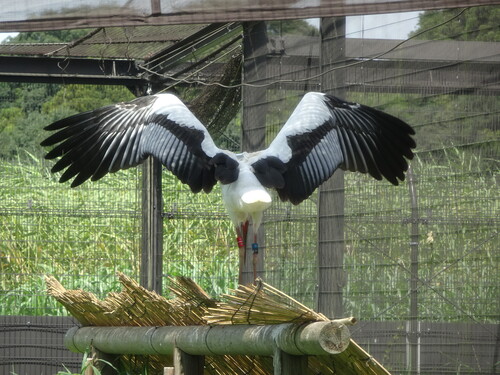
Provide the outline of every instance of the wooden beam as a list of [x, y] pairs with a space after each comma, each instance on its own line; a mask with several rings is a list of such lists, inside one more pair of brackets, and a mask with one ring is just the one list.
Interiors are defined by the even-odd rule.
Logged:
[[[242, 90], [243, 111], [242, 132], [242, 150], [249, 152], [263, 149], [265, 145], [265, 130], [267, 106], [266, 101], [266, 87], [252, 87], [245, 85]], [[243, 82], [250, 84], [267, 78], [266, 56], [267, 52], [267, 37], [266, 26], [264, 22], [244, 23], [243, 52]], [[257, 274], [259, 277], [263, 277], [265, 244], [264, 241], [264, 225], [260, 226], [257, 241], [259, 245], [259, 250], [258, 254], [254, 255], [251, 245], [253, 241], [252, 228], [248, 229], [249, 237], [246, 245], [246, 257], [244, 263], [239, 265], [241, 270], [239, 284], [246, 284], [254, 282], [253, 263], [256, 262]]]
[[[343, 316], [343, 299], [342, 290], [345, 285], [345, 273], [343, 269], [344, 239], [344, 172], [338, 169], [332, 177], [323, 184], [319, 190], [318, 215], [318, 276], [319, 280], [318, 303], [318, 311], [330, 318]], [[329, 72], [322, 76], [322, 90], [327, 93], [331, 93], [343, 97], [341, 88], [345, 82], [344, 69], [330, 70], [333, 66], [338, 66], [339, 62], [344, 62], [345, 44], [345, 18], [321, 19], [321, 70]]]
[[290, 323], [263, 325], [238, 325], [189, 326], [133, 327], [129, 326], [113, 327], [90, 326], [86, 327], [74, 327], [67, 332], [64, 342], [69, 349], [75, 352], [85, 352], [90, 345], [105, 353], [114, 354], [163, 355], [173, 355], [176, 349], [195, 356], [212, 355], [255, 355], [272, 356], [277, 348], [291, 355], [323, 355], [338, 354], [346, 350], [350, 342], [350, 331], [346, 324], [355, 320], [350, 318], [340, 320], [315, 322], [299, 325]]
[[163, 239], [162, 204], [162, 195], [161, 176], [162, 170], [161, 163], [154, 158], [149, 157], [143, 165], [142, 192], [142, 235], [140, 281], [141, 286], [149, 290], [153, 290], [160, 294], [162, 293]]

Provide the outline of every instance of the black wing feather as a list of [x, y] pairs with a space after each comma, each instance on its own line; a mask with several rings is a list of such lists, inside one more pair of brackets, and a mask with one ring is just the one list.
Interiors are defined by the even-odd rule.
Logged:
[[[141, 163], [150, 155], [156, 157], [183, 182], [189, 185], [194, 192], [202, 190], [209, 192], [217, 181], [215, 170], [224, 175], [224, 183], [233, 182], [237, 177], [237, 161], [231, 156], [216, 148], [206, 130], [192, 114], [179, 100], [168, 94], [137, 98], [127, 103], [122, 103], [75, 115], [58, 121], [44, 128], [55, 132], [42, 142], [42, 146], [54, 146], [46, 155], [47, 159], [59, 158], [52, 170], [53, 172], [64, 171], [60, 179], [61, 183], [74, 177], [71, 187], [75, 187], [89, 179], [98, 180], [107, 174], [135, 166]], [[221, 154], [218, 160], [225, 160], [221, 165], [211, 161], [216, 154]], [[209, 149], [209, 154], [202, 148], [202, 141]], [[225, 172], [226, 165], [230, 165], [229, 172]], [[162, 100], [158, 106], [154, 107], [157, 100]]]

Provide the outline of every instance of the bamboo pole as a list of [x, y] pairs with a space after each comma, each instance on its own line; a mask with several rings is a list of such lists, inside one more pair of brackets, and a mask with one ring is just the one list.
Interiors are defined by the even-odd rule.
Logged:
[[212, 326], [181, 326], [145, 327], [74, 327], [68, 331], [65, 337], [65, 345], [74, 352], [84, 352], [91, 346], [102, 352], [110, 354], [165, 355], [172, 355], [176, 348], [190, 355], [255, 355], [272, 356], [277, 349], [292, 355], [319, 355], [338, 354], [346, 349], [350, 341], [350, 333], [343, 321], [329, 321], [299, 325], [291, 323], [271, 325], [234, 325]]

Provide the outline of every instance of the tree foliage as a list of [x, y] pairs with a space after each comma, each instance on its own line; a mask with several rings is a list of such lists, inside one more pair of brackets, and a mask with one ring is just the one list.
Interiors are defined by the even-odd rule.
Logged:
[[43, 113], [56, 113], [60, 111], [76, 113], [84, 112], [114, 103], [131, 100], [134, 98], [133, 94], [124, 87], [108, 86], [74, 85], [66, 85], [59, 90], [52, 98], [43, 104], [42, 109]]
[[[78, 85], [34, 84], [8, 83], [0, 83], [0, 159], [11, 159], [17, 155], [19, 150], [26, 150], [37, 155], [43, 151], [38, 144], [49, 134], [44, 131], [43, 127], [63, 117], [97, 108], [104, 105], [132, 99], [133, 95], [124, 87]], [[9, 38], [8, 43], [44, 43], [67, 42], [78, 39], [87, 34], [89, 30], [60, 30], [60, 31], [20, 33], [15, 37]]]
[[266, 23], [267, 27], [267, 31], [269, 35], [288, 35], [292, 34], [294, 35], [315, 36], [319, 36], [319, 30], [315, 27], [304, 20], [288, 20], [284, 21], [270, 21]]
[[[471, 147], [474, 153], [479, 149], [488, 155], [493, 154], [498, 151], [498, 138], [500, 134], [498, 128], [496, 111], [492, 113], [492, 109], [500, 106], [500, 99], [497, 95], [480, 94], [471, 87], [467, 93], [450, 93], [420, 98], [417, 108], [408, 112], [418, 114], [414, 121], [422, 127], [419, 132], [419, 145], [425, 149], [436, 150], [444, 146], [442, 142], [446, 142], [450, 145]], [[449, 40], [471, 42], [500, 42], [500, 6], [481, 6], [461, 9], [430, 10], [420, 14], [418, 27], [410, 36], [426, 40]], [[462, 74], [466, 73], [469, 68], [467, 63], [459, 65]], [[477, 89], [483, 88], [488, 82], [477, 80]], [[471, 71], [467, 74], [479, 74]]]
[[54, 43], [69, 42], [80, 39], [89, 33], [91, 29], [79, 29], [75, 30], [57, 30], [46, 32], [26, 32], [20, 33], [14, 37], [8, 38], [7, 42], [12, 43]]
[[19, 150], [26, 150], [37, 155], [43, 151], [39, 144], [48, 134], [43, 127], [61, 118], [81, 112], [92, 110], [101, 106], [127, 100], [131, 100], [133, 96], [131, 92], [124, 87], [110, 86], [69, 85], [19, 84], [0, 83], [0, 94], [5, 98], [0, 106], [0, 159], [10, 159], [16, 156]]
[[[426, 11], [420, 14], [418, 28], [409, 35], [411, 36], [424, 32], [416, 38], [421, 39], [437, 40], [448, 39], [466, 41], [475, 41], [498, 42], [500, 39], [500, 6], [481, 6], [466, 9], [461, 15], [449, 22], [446, 22], [462, 11], [461, 9], [454, 9], [434, 10]], [[443, 24], [442, 26], [435, 28], [438, 24]]]

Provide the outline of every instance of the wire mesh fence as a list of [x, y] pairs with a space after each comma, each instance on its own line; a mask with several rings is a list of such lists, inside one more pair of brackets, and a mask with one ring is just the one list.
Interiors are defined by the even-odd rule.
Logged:
[[[345, 196], [343, 218], [344, 232], [341, 288], [344, 314], [358, 317], [362, 321], [352, 332], [364, 336], [366, 345], [376, 347], [376, 339], [384, 341], [388, 368], [398, 372], [408, 371], [406, 339], [411, 329], [399, 321], [441, 322], [439, 337], [447, 337], [456, 327], [444, 323], [466, 324], [468, 331], [491, 332], [499, 322], [500, 300], [500, 254], [498, 250], [499, 206], [498, 178], [500, 85], [498, 70], [500, 51], [497, 43], [446, 41], [411, 41], [387, 53], [399, 43], [385, 40], [345, 39], [345, 57], [333, 65], [337, 76], [328, 89], [333, 94], [389, 112], [415, 126], [418, 150], [411, 164], [413, 177], [397, 187], [359, 174], [345, 173], [343, 192]], [[0, 201], [1, 232], [0, 237], [0, 315], [65, 315], [64, 311], [45, 296], [43, 275], [52, 274], [68, 288], [81, 288], [102, 296], [119, 288], [114, 275], [117, 270], [139, 279], [141, 222], [141, 197], [140, 168], [123, 171], [75, 189], [59, 183], [49, 171], [51, 163], [20, 150], [20, 157], [1, 160]], [[269, 144], [305, 91], [323, 91], [320, 35], [295, 35], [283, 29], [284, 21], [268, 33], [264, 50], [259, 49], [260, 55], [245, 61], [254, 68], [242, 90], [243, 110], [226, 130], [234, 148]], [[190, 276], [215, 296], [237, 286], [238, 258], [234, 231], [226, 215], [217, 187], [213, 193], [195, 195], [166, 171], [163, 180], [164, 274]], [[318, 270], [324, 261], [318, 257], [318, 193], [299, 206], [283, 203], [274, 195], [274, 205], [265, 213], [262, 276], [267, 282], [309, 306], [317, 308], [319, 292]], [[419, 373], [451, 373], [459, 368], [472, 373], [493, 373], [498, 359], [498, 331], [487, 336], [493, 350], [479, 361], [458, 354], [445, 366], [441, 357], [429, 361], [442, 364], [439, 370], [421, 367]], [[432, 342], [437, 352], [451, 353], [450, 342]], [[245, 128], [239, 138], [239, 125], [251, 113], [252, 128]], [[377, 333], [368, 331], [374, 321], [382, 322]], [[423, 343], [425, 328], [418, 331]], [[424, 350], [419, 356], [435, 355]], [[441, 51], [456, 51], [451, 55]]]
[[40, 160], [2, 161], [1, 203], [2, 237], [1, 241], [2, 271], [2, 315], [46, 315], [61, 314], [62, 310], [46, 298], [43, 276], [50, 274], [56, 274], [69, 285], [79, 288], [88, 288], [102, 296], [113, 290], [116, 270], [124, 269], [132, 275], [138, 275], [140, 230], [140, 191], [138, 187], [138, 170], [122, 173], [114, 179], [72, 190], [60, 184], [50, 175], [47, 164]]

